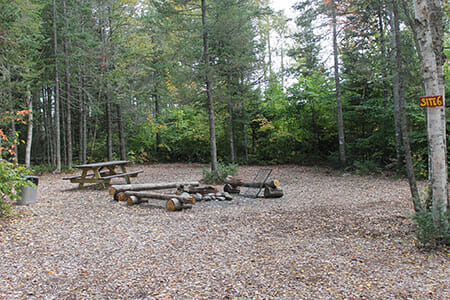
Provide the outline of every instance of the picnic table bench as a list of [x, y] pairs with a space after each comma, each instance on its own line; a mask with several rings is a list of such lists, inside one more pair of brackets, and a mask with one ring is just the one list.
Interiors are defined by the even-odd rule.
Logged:
[[[122, 160], [118, 161], [111, 161], [95, 163], [78, 165], [72, 167], [82, 170], [81, 175], [72, 176], [63, 178], [63, 180], [69, 180], [73, 183], [79, 183], [79, 188], [83, 187], [85, 183], [91, 183], [100, 184], [104, 188], [106, 184], [110, 184], [111, 179], [121, 177], [125, 178], [127, 184], [131, 184], [130, 177], [137, 177], [139, 173], [141, 173], [144, 171], [135, 171], [127, 172], [126, 167], [130, 162], [126, 160]], [[116, 172], [116, 167], [120, 167], [121, 172]]]

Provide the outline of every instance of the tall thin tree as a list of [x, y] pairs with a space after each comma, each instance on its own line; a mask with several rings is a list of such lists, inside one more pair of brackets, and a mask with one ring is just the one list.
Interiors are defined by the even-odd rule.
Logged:
[[339, 73], [338, 43], [337, 42], [337, 9], [335, 0], [331, 0], [330, 5], [331, 5], [332, 23], [332, 29], [333, 47], [334, 67], [335, 89], [336, 94], [337, 110], [338, 131], [339, 149], [339, 155], [341, 166], [344, 167], [346, 166], [345, 140], [344, 131], [344, 126], [343, 115], [342, 102], [341, 87]]
[[211, 86], [210, 76], [209, 72], [210, 66], [209, 48], [208, 29], [206, 22], [206, 0], [201, 0], [202, 19], [203, 33], [203, 50], [205, 74], [204, 73], [205, 79], [206, 91], [208, 106], [209, 125], [210, 133], [210, 142], [211, 164], [211, 171], [216, 172], [217, 170], [217, 154], [216, 137], [215, 126], [214, 107], [214, 103], [212, 95]]
[[61, 172], [61, 139], [60, 134], [61, 136], [60, 123], [60, 104], [59, 83], [59, 79], [58, 56], [58, 52], [57, 29], [57, 15], [56, 0], [53, 0], [53, 39], [55, 67], [55, 92], [54, 90], [55, 97], [54, 102], [55, 100], [55, 124], [56, 146], [56, 172]]

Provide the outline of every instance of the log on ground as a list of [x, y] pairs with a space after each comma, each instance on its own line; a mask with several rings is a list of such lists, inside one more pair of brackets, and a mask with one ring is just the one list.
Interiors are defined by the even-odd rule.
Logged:
[[226, 192], [232, 194], [239, 194], [240, 192], [240, 188], [238, 186], [234, 186], [230, 184], [225, 184], [223, 189], [225, 193]]
[[268, 181], [264, 182], [266, 183], [260, 182], [247, 182], [242, 179], [231, 176], [227, 176], [225, 180], [225, 183], [231, 185], [235, 187], [238, 186], [254, 188], [266, 187], [266, 186], [274, 188], [281, 186], [279, 180], [275, 179]]
[[176, 182], [164, 183], [142, 184], [136, 184], [116, 185], [112, 185], [109, 189], [109, 193], [110, 195], [114, 195], [119, 192], [132, 191], [137, 191], [156, 190], [163, 189], [178, 188], [178, 187], [187, 185], [190, 186], [198, 186], [200, 182], [196, 181], [192, 181], [194, 182]]
[[127, 197], [127, 203], [130, 196], [134, 196], [141, 199], [153, 199], [164, 200], [177, 199], [181, 201], [183, 203], [195, 204], [196, 203], [195, 199], [191, 196], [178, 195], [170, 194], [165, 194], [146, 191], [126, 191], [125, 194]]
[[170, 211], [178, 211], [184, 209], [188, 209], [192, 208], [192, 205], [181, 202], [180, 200], [176, 198], [172, 198], [172, 199], [167, 200], [166, 204], [166, 208]]
[[139, 198], [135, 196], [130, 196], [126, 199], [127, 201], [127, 205], [130, 206], [141, 203], [145, 202], [147, 200], [145, 200], [141, 198]]
[[264, 198], [279, 198], [283, 196], [283, 191], [282, 189], [277, 187], [278, 188], [274, 188], [267, 186], [266, 186], [264, 190]]
[[199, 193], [203, 195], [206, 195], [212, 193], [217, 193], [218, 191], [215, 187], [211, 186], [205, 186], [201, 187], [189, 186], [189, 188], [185, 191], [191, 194], [194, 194]]

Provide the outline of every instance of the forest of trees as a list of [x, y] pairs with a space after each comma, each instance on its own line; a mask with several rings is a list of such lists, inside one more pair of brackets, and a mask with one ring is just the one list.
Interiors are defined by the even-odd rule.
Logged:
[[[368, 172], [403, 169], [404, 153], [409, 151], [416, 176], [426, 178], [428, 169], [428, 151], [425, 113], [418, 100], [424, 91], [412, 1], [372, 0], [299, 0], [295, 6], [295, 27], [290, 26], [286, 16], [270, 9], [268, 0], [224, 0], [218, 1], [160, 0], [0, 0], [0, 103], [1, 107], [0, 122], [5, 150], [17, 144], [18, 152], [0, 151], [3, 157], [16, 155], [20, 163], [50, 166], [54, 169], [70, 168], [72, 164], [115, 159], [128, 159], [143, 163], [168, 161], [208, 162], [212, 159], [227, 163], [266, 164], [294, 164], [324, 163]], [[448, 21], [444, 20], [445, 29], [444, 51], [449, 58]], [[17, 122], [11, 115], [24, 110], [24, 122]], [[447, 76], [450, 71], [447, 64], [444, 69]], [[218, 146], [212, 150], [211, 141]]]

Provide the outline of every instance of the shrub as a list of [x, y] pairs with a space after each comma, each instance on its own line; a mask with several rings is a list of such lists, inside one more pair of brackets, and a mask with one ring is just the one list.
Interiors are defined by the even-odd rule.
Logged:
[[25, 174], [26, 175], [30, 174], [30, 170], [22, 166], [17, 167], [12, 163], [5, 160], [0, 160], [0, 217], [7, 215], [10, 211], [10, 205], [13, 201], [20, 200], [19, 190], [21, 186], [31, 186], [34, 184], [25, 178]]
[[439, 219], [434, 223], [432, 211], [424, 207], [414, 214], [413, 219], [415, 221], [417, 228], [416, 234], [418, 241], [422, 246], [431, 248], [435, 248], [440, 245], [450, 245], [450, 234], [448, 225], [450, 220], [450, 216], [449, 211], [441, 214]]
[[229, 175], [236, 175], [238, 172], [238, 165], [234, 164], [225, 164], [219, 163], [218, 166], [217, 171], [210, 171], [204, 168], [203, 171], [203, 182], [213, 184], [211, 183], [219, 184], [224, 182], [225, 178]]

